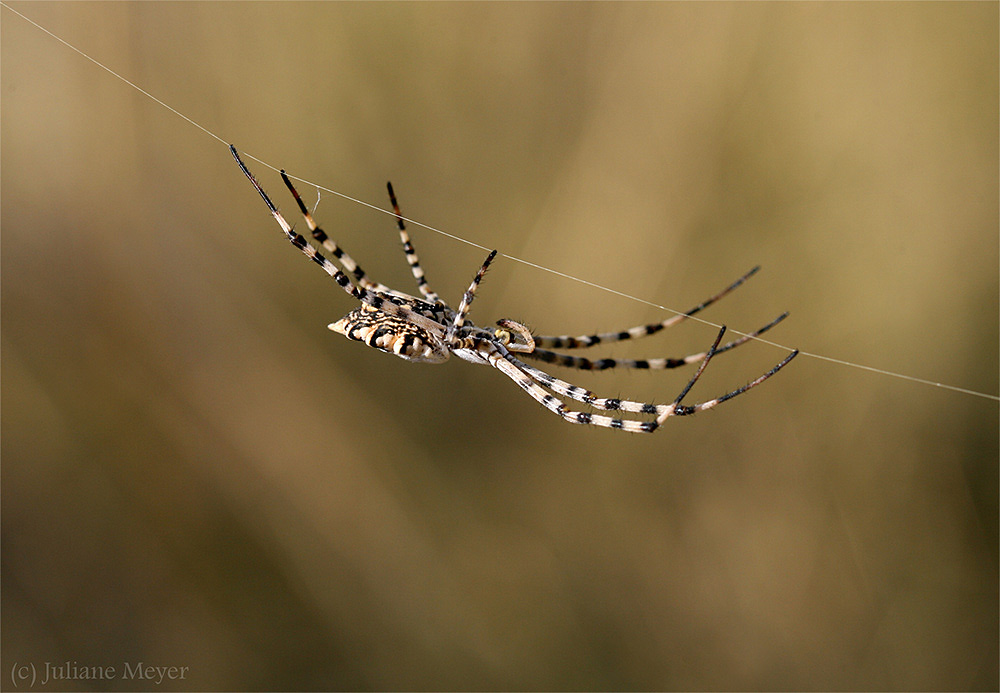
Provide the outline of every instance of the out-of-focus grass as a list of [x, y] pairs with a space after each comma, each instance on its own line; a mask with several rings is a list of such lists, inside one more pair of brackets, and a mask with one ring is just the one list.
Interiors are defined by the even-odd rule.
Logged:
[[[463, 364], [417, 367], [347, 342], [323, 327], [351, 308], [349, 299], [287, 245], [222, 145], [1, 9], [2, 133], [3, 677], [18, 663], [114, 666], [137, 662], [191, 667], [187, 678], [160, 689], [995, 689], [997, 685], [997, 403], [806, 358], [743, 398], [644, 438], [566, 425], [497, 373]], [[384, 179], [392, 178], [406, 215], [488, 247], [683, 311], [760, 262], [764, 271], [704, 317], [746, 332], [790, 309], [773, 340], [812, 352], [995, 394], [998, 380], [997, 4], [825, 4], [24, 3], [13, 6], [238, 147], [292, 173], [384, 207]], [[549, 334], [615, 329], [665, 317], [654, 309], [519, 264], [499, 261], [486, 279], [472, 312], [480, 323], [509, 315]], [[406, 290], [412, 285], [390, 218], [324, 193], [316, 217], [377, 279]], [[434, 288], [457, 302], [485, 253], [414, 226], [413, 235]], [[756, 343], [715, 360], [692, 396], [708, 398], [766, 371], [784, 352]], [[560, 374], [604, 394], [670, 401], [689, 373]], [[609, 354], [667, 356], [705, 349], [716, 329], [693, 323]], [[275, 173], [256, 165], [259, 178], [290, 215], [295, 210]], [[136, 680], [61, 682], [58, 689], [137, 688]]]

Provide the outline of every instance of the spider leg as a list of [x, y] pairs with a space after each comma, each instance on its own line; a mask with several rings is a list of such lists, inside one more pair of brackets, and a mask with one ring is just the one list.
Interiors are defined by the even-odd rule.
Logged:
[[701, 363], [696, 372], [680, 395], [672, 405], [659, 405], [615, 398], [599, 398], [591, 391], [563, 380], [519, 360], [510, 353], [503, 354], [506, 359], [537, 381], [557, 394], [582, 402], [597, 409], [626, 411], [630, 413], [664, 415], [673, 415], [677, 406], [703, 372], [709, 360], [722, 351], [724, 347], [720, 348], [719, 344], [725, 331], [724, 326], [718, 334], [710, 350], [702, 353], [698, 359]]
[[594, 408], [609, 411], [620, 411], [639, 414], [662, 415], [672, 408], [670, 405], [661, 405], [614, 398], [600, 398], [591, 391], [558, 378], [548, 373], [523, 362], [509, 353], [504, 354], [504, 358], [522, 372], [526, 374], [546, 388], [557, 394], [586, 404]]
[[[671, 369], [698, 362], [705, 357], [706, 351], [678, 358], [640, 359], [642, 360], [608, 358], [593, 360], [583, 357], [561, 353], [544, 349], [536, 349], [525, 353], [525, 356], [561, 366], [585, 370], [605, 370], [619, 367], [652, 370]], [[749, 334], [745, 335], [718, 348], [715, 354], [720, 354], [736, 347], [766, 332], [788, 316], [787, 312], [779, 316], [768, 324]]]
[[[612, 398], [599, 398], [591, 391], [555, 377], [520, 361], [510, 353], [491, 342], [485, 358], [496, 368], [512, 379], [530, 395], [551, 411], [574, 423], [585, 423], [636, 432], [653, 432], [668, 418], [677, 415], [688, 415], [711, 408], [748, 390], [775, 374], [798, 354], [796, 350], [769, 371], [750, 383], [715, 399], [693, 405], [686, 406], [681, 403], [702, 374], [713, 356], [719, 352], [718, 346], [726, 330], [722, 327], [712, 346], [705, 354], [698, 369], [671, 405], [662, 405]], [[570, 410], [548, 391], [581, 402], [596, 409], [658, 416], [655, 421], [640, 421], [621, 419]], [[484, 351], [481, 344], [479, 350]]]
[[574, 349], [590, 347], [596, 344], [634, 339], [651, 335], [685, 320], [709, 306], [733, 291], [744, 283], [761, 268], [757, 265], [725, 289], [684, 313], [673, 316], [661, 322], [639, 326], [616, 332], [587, 335], [575, 337], [567, 335], [557, 336], [534, 336], [536, 345], [541, 348], [551, 348]]
[[661, 424], [668, 418], [675, 415], [680, 416], [689, 415], [712, 408], [747, 391], [763, 382], [778, 372], [800, 353], [796, 349], [768, 371], [752, 381], [719, 397], [693, 405], [681, 405], [681, 401], [699, 377], [713, 354], [713, 350], [709, 351], [695, 375], [676, 400], [670, 411], [658, 417], [657, 423]]
[[307, 257], [316, 263], [347, 293], [359, 301], [367, 304], [380, 311], [406, 319], [425, 329], [432, 330], [440, 328], [439, 324], [421, 315], [412, 309], [393, 301], [394, 292], [388, 291], [383, 294], [363, 287], [355, 286], [347, 275], [340, 271], [336, 265], [316, 250], [302, 235], [295, 232], [276, 207], [241, 159], [235, 147], [230, 145], [231, 152], [241, 169], [261, 196], [288, 240]]
[[391, 182], [387, 182], [387, 188], [391, 203], [396, 216], [398, 228], [407, 262], [416, 281], [420, 292], [429, 303], [442, 303], [438, 294], [429, 287], [415, 250], [412, 244], [404, 223]]
[[284, 170], [280, 170], [280, 174], [283, 181], [293, 196], [303, 217], [307, 224], [314, 239], [324, 247], [341, 265], [345, 270], [353, 275], [358, 285], [369, 290], [384, 292], [392, 291], [388, 287], [368, 278], [366, 272], [319, 227]]
[[284, 183], [293, 196], [301, 213], [309, 228], [314, 239], [324, 247], [340, 264], [343, 268], [353, 276], [356, 284], [362, 288], [406, 300], [408, 296], [368, 277], [366, 273], [351, 256], [346, 253], [343, 249], [320, 228], [304, 203], [299, 193], [284, 170], [280, 170], [280, 174]]
[[465, 292], [454, 319], [447, 332], [447, 340], [452, 340], [456, 334], [463, 326], [469, 311], [477, 289], [484, 275], [497, 254], [497, 250], [493, 250], [489, 254], [473, 280], [469, 287]]
[[539, 384], [531, 377], [508, 359], [493, 342], [482, 338], [475, 338], [475, 345], [478, 352], [491, 365], [512, 380], [528, 394], [550, 411], [572, 423], [593, 425], [638, 433], [646, 433], [654, 431], [660, 425], [655, 421], [641, 421], [617, 418], [587, 412], [571, 410], [554, 395]]

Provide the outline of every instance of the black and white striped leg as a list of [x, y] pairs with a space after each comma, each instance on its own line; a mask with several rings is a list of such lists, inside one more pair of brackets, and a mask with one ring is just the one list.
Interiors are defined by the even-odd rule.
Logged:
[[301, 197], [284, 170], [280, 170], [280, 174], [285, 184], [295, 199], [301, 213], [311, 231], [312, 237], [324, 247], [340, 264], [343, 268], [353, 276], [356, 284], [366, 289], [399, 298], [405, 302], [408, 296], [368, 277], [366, 273], [351, 256], [346, 253], [343, 249], [320, 228], [302, 200]]
[[[683, 405], [682, 401], [701, 376], [710, 361], [719, 351], [719, 344], [726, 330], [723, 326], [712, 346], [704, 355], [697, 370], [672, 404], [666, 405], [611, 398], [599, 398], [591, 391], [555, 377], [520, 361], [510, 353], [494, 347], [495, 355], [508, 363], [510, 367], [502, 366], [490, 357], [490, 363], [513, 379], [520, 386], [551, 411], [574, 423], [587, 423], [635, 432], [652, 432], [671, 416], [688, 415], [714, 407], [756, 386], [776, 373], [795, 357], [798, 352], [793, 352], [781, 362], [755, 380], [720, 397], [693, 405]], [[633, 421], [569, 410], [551, 393], [578, 401], [596, 409], [657, 416], [655, 421]], [[534, 382], [530, 386], [526, 381], [525, 377]]]
[[[615, 368], [627, 368], [657, 370], [672, 369], [698, 362], [705, 357], [706, 351], [679, 358], [639, 359], [620, 359], [608, 358], [591, 360], [587, 358], [543, 349], [536, 349], [524, 356], [561, 366], [583, 370], [605, 370]], [[718, 348], [716, 354], [724, 353], [766, 332], [788, 316], [787, 311], [759, 329], [730, 342]]]
[[286, 186], [293, 196], [301, 213], [307, 224], [314, 239], [324, 247], [340, 264], [343, 268], [353, 276], [359, 286], [370, 290], [383, 292], [390, 291], [389, 287], [369, 279], [364, 271], [353, 258], [340, 248], [338, 244], [329, 237], [315, 221], [311, 213], [303, 202], [299, 193], [283, 169], [279, 173]]
[[507, 360], [537, 381], [557, 394], [576, 400], [598, 409], [620, 411], [631, 413], [661, 416], [669, 416], [699, 378], [709, 362], [719, 351], [718, 345], [726, 329], [723, 325], [711, 348], [702, 355], [700, 366], [672, 405], [659, 405], [615, 398], [599, 398], [591, 391], [558, 378], [522, 362], [509, 354], [504, 354]]
[[230, 145], [231, 152], [242, 170], [264, 201], [288, 240], [306, 256], [320, 266], [347, 293], [356, 299], [388, 314], [398, 316], [426, 329], [436, 329], [439, 325], [404, 305], [400, 305], [393, 301], [391, 295], [382, 294], [353, 284], [348, 276], [339, 270], [335, 264], [320, 253], [300, 234], [296, 232], [279, 211], [241, 159], [235, 147]]
[[553, 394], [508, 360], [507, 355], [502, 353], [496, 344], [484, 339], [477, 339], [475, 345], [480, 354], [487, 362], [512, 380], [528, 394], [550, 411], [572, 423], [593, 425], [638, 433], [646, 433], [654, 431], [660, 425], [655, 421], [641, 421], [618, 418], [587, 412], [571, 410]]
[[405, 226], [391, 182], [387, 182], [387, 187], [391, 204], [396, 215], [398, 228], [406, 259], [420, 291], [427, 301], [431, 303], [443, 304], [438, 294], [431, 289], [426, 280], [424, 272]]
[[486, 272], [497, 254], [497, 250], [493, 250], [489, 254], [467, 290], [466, 290], [460, 303], [454, 319], [447, 332], [447, 338], [449, 341], [453, 339], [457, 333], [463, 326], [475, 296], [476, 291]]
[[749, 390], [763, 382], [781, 370], [799, 354], [799, 350], [796, 349], [767, 372], [745, 385], [717, 398], [693, 405], [681, 405], [679, 399], [671, 412], [658, 418], [658, 423], [662, 423], [667, 418], [671, 416], [682, 416], [689, 415], [712, 408]]
[[597, 344], [635, 339], [651, 335], [681, 322], [692, 316], [716, 302], [739, 287], [760, 270], [760, 266], [756, 266], [722, 291], [682, 314], [676, 315], [661, 322], [634, 327], [623, 331], [579, 336], [575, 337], [567, 335], [557, 336], [535, 336], [536, 345], [540, 348], [573, 349], [592, 347]]
[[661, 415], [669, 409], [671, 405], [661, 405], [614, 398], [607, 398], [599, 397], [591, 391], [563, 380], [519, 360], [511, 354], [504, 354], [505, 359], [521, 371], [546, 388], [559, 395], [578, 401], [594, 408], [609, 411], [619, 411], [636, 414]]

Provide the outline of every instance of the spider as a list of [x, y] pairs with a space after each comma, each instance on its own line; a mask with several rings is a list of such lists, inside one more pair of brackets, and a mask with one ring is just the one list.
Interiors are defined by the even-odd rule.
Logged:
[[[604, 358], [597, 360], [558, 352], [550, 349], [581, 349], [604, 343], [629, 340], [651, 335], [687, 319], [732, 292], [759, 270], [757, 266], [720, 292], [686, 312], [656, 323], [634, 327], [623, 331], [583, 336], [534, 336], [524, 324], [510, 319], [498, 320], [494, 329], [476, 326], [467, 317], [478, 287], [498, 252], [491, 250], [456, 309], [451, 308], [430, 288], [405, 227], [391, 183], [387, 187], [406, 258], [422, 298], [403, 293], [370, 279], [360, 266], [318, 226], [285, 172], [279, 174], [294, 198], [313, 237], [340, 265], [333, 263], [291, 227], [240, 158], [235, 146], [229, 145], [233, 157], [266, 204], [289, 242], [321, 267], [346, 292], [362, 304], [327, 328], [349, 338], [411, 362], [442, 363], [453, 354], [471, 363], [492, 365], [546, 408], [567, 421], [639, 433], [655, 432], [669, 417], [689, 415], [712, 408], [751, 389], [777, 373], [799, 353], [797, 349], [760, 377], [719, 397], [692, 405], [682, 402], [714, 356], [730, 350], [763, 333], [787, 317], [786, 312], [753, 333], [721, 345], [727, 328], [722, 325], [708, 351], [682, 357], [641, 360]], [[583, 370], [604, 370], [618, 367], [659, 370], [699, 363], [697, 370], [673, 402], [665, 405], [596, 396], [593, 392], [553, 376], [521, 360], [518, 356]], [[652, 420], [625, 418], [569, 409], [560, 397], [579, 402], [597, 410], [652, 416]]]

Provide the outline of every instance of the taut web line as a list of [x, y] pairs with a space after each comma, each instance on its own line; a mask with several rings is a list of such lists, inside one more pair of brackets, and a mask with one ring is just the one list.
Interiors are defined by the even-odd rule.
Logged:
[[[0, 6], [12, 12], [57, 41], [219, 142], [228, 148], [230, 143], [129, 80], [0, 0]], [[800, 355], [886, 376], [1000, 402], [1000, 396], [959, 387], [800, 350]], [[501, 257], [620, 297], [678, 315], [682, 312], [627, 293], [504, 253], [498, 253]], [[394, 217], [395, 213], [364, 201], [293, 175], [288, 174], [290, 178], [355, 203]], [[491, 249], [469, 240], [406, 217], [401, 217], [404, 221], [487, 252]], [[244, 151], [246, 157], [277, 173], [278, 168]], [[792, 348], [755, 336], [754, 340], [788, 351]], [[696, 316], [689, 316], [690, 320], [718, 328], [722, 326]], [[742, 336], [747, 335], [736, 330], [729, 331]]]

